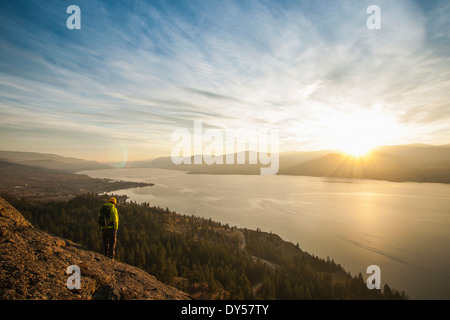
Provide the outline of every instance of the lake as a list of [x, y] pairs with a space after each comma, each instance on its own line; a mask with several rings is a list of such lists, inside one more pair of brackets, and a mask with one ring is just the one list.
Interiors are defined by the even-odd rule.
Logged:
[[391, 287], [404, 292], [412, 299], [450, 299], [450, 185], [426, 183], [397, 183], [381, 181], [290, 176], [202, 175], [190, 174], [180, 171], [149, 168], [124, 168], [81, 172], [92, 177], [155, 183], [152, 187], [118, 190], [117, 194], [126, 194], [132, 201], [145, 202], [184, 214], [200, 216], [234, 226], [253, 229], [260, 228], [264, 231], [276, 233], [285, 240], [298, 243], [301, 249], [322, 258], [329, 257], [341, 265], [354, 276], [361, 272], [365, 280], [370, 275], [365, 272], [369, 265], [378, 265], [381, 269], [382, 285], [387, 282]]

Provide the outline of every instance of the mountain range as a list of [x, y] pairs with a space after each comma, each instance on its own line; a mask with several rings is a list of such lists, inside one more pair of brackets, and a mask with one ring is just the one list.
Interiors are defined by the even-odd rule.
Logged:
[[[289, 175], [327, 177], [355, 179], [370, 179], [400, 182], [404, 181], [421, 182], [450, 183], [450, 144], [438, 146], [423, 144], [408, 144], [410, 145], [382, 146], [375, 149], [366, 157], [355, 157], [331, 150], [282, 152], [278, 155], [279, 163], [278, 175]], [[254, 164], [249, 164], [249, 159], [253, 152], [248, 150], [245, 154], [245, 164], [227, 164], [225, 154], [223, 164], [194, 164], [192, 155], [190, 164], [175, 165], [170, 157], [161, 157], [154, 159], [126, 163], [126, 168], [156, 168], [186, 171], [191, 174], [236, 174], [251, 175], [260, 174], [262, 168], [270, 165]], [[57, 155], [23, 152], [0, 151], [0, 160], [22, 165], [69, 172], [114, 168], [113, 164], [63, 157]], [[243, 154], [234, 154], [235, 160]]]
[[[310, 176], [356, 179], [368, 179], [400, 182], [404, 181], [423, 182], [450, 183], [450, 144], [438, 146], [423, 144], [411, 144], [409, 145], [385, 146], [375, 148], [367, 157], [355, 157], [332, 150], [285, 152], [279, 154], [279, 166], [278, 175], [287, 175]], [[185, 164], [177, 165], [173, 164], [170, 157], [163, 157], [152, 160], [128, 163], [128, 167], [149, 167], [187, 171], [193, 174], [260, 174], [261, 164], [248, 164], [250, 152], [245, 153], [246, 164]]]
[[94, 161], [85, 160], [69, 157], [65, 157], [53, 154], [48, 154], [32, 152], [6, 151], [0, 151], [0, 161], [13, 163], [27, 166], [66, 172], [72, 172], [72, 173], [80, 171], [89, 170], [105, 169], [112, 168], [109, 164], [105, 164]]

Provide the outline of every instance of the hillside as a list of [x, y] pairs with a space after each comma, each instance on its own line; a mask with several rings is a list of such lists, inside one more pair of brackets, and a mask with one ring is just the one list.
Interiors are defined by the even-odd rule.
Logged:
[[[184, 300], [189, 299], [188, 295], [174, 288], [157, 281], [153, 276], [140, 269], [121, 262], [113, 261], [72, 241], [52, 235], [34, 227], [14, 208], [0, 197], [0, 300], [92, 300], [132, 300], [136, 299], [143, 300]], [[81, 288], [69, 290], [66, 285], [69, 275], [65, 272], [70, 265], [78, 265], [81, 272]]]
[[90, 170], [108, 169], [112, 167], [108, 165], [94, 161], [90, 161], [69, 157], [64, 157], [53, 154], [47, 154], [32, 152], [6, 151], [0, 151], [0, 161], [2, 161], [34, 167], [74, 173], [79, 171]]
[[[301, 250], [300, 246], [284, 241], [277, 235], [256, 230], [240, 229], [199, 217], [182, 215], [171, 211], [167, 208], [152, 207], [147, 203], [126, 202], [121, 197], [118, 206], [120, 219], [116, 259], [144, 270], [169, 286], [175, 287], [197, 299], [231, 300], [256, 299], [405, 299], [405, 294], [392, 289], [386, 284], [382, 291], [368, 289], [361, 275], [353, 277], [332, 260], [319, 258]], [[8, 195], [1, 195], [37, 227], [80, 244], [95, 252], [102, 252], [101, 238], [96, 223], [98, 209], [109, 195], [101, 196], [90, 194], [84, 194], [67, 201], [30, 201], [24, 198], [17, 199]]]
[[7, 192], [19, 197], [24, 196], [31, 199], [44, 199], [67, 200], [75, 195], [90, 192], [98, 193], [136, 187], [151, 186], [151, 183], [141, 183], [121, 181], [115, 181], [107, 179], [98, 179], [92, 178], [86, 175], [64, 172], [48, 169], [22, 165], [4, 161], [0, 161], [0, 192]]
[[281, 167], [278, 174], [283, 175], [296, 175], [345, 178], [382, 180], [398, 182], [408, 181], [419, 182], [429, 182], [450, 183], [450, 148], [443, 146], [435, 146], [419, 144], [412, 145], [380, 147], [372, 151], [368, 157], [354, 157], [337, 153], [330, 153], [326, 155], [306, 161]]

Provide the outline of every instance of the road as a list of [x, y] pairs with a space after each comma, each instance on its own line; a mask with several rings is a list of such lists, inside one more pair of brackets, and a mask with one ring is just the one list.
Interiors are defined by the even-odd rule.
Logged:
[[[255, 261], [259, 260], [274, 270], [278, 267], [277, 265], [271, 262], [258, 257], [252, 255], [252, 259]], [[242, 231], [241, 230], [237, 230], [239, 233], [241, 237], [241, 240], [240, 249], [244, 251], [246, 250], [246, 240], [244, 235]], [[257, 283], [252, 286], [253, 295], [254, 294], [256, 294], [261, 288], [263, 284], [260, 282]]]

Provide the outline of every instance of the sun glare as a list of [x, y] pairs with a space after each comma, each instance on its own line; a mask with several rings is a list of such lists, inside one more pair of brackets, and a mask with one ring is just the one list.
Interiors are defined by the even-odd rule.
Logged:
[[335, 148], [349, 155], [356, 157], [361, 157], [366, 156], [375, 148], [382, 145], [387, 144], [395, 137], [395, 127], [393, 119], [383, 114], [372, 111], [357, 111], [352, 113], [342, 115], [335, 118], [333, 124], [329, 126], [329, 135], [333, 141], [332, 143]]
[[342, 148], [342, 151], [351, 156], [356, 157], [362, 157], [367, 156], [370, 152], [375, 146], [371, 147], [364, 144], [360, 144], [357, 143], [350, 145]]

